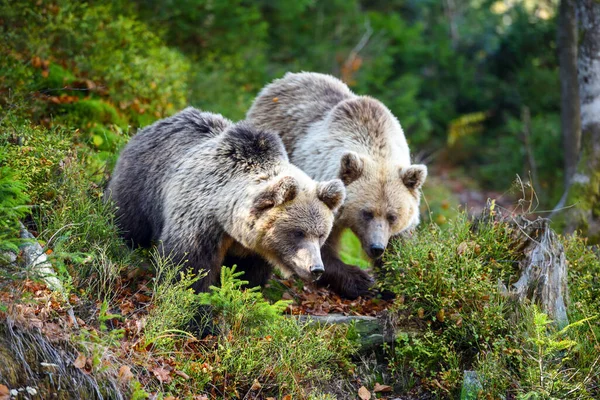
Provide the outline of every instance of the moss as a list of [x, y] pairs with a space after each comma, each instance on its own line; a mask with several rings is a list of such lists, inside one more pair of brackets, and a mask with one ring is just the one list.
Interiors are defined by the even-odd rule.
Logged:
[[75, 75], [71, 72], [59, 65], [55, 63], [50, 63], [48, 70], [48, 76], [45, 82], [45, 87], [52, 89], [56, 89], [63, 88], [73, 83], [76, 79]]
[[127, 129], [127, 124], [126, 119], [120, 115], [116, 108], [112, 104], [100, 99], [85, 99], [71, 104], [66, 104], [61, 106], [62, 111], [65, 113], [72, 122], [76, 122], [81, 124], [98, 123], [105, 125], [109, 125], [113, 124], [118, 126], [122, 129]]
[[[590, 152], [591, 146], [584, 143], [582, 146], [582, 150], [578, 168], [581, 175], [586, 177], [585, 181], [575, 182], [572, 186], [567, 201], [567, 205], [574, 205], [573, 209], [565, 213], [564, 220], [564, 225], [571, 230], [578, 230], [588, 237], [591, 243], [600, 243], [600, 232], [596, 233], [591, 232], [590, 223], [598, 225], [600, 220], [600, 169], [589, 166], [594, 164], [590, 159], [591, 155]], [[563, 221], [559, 220], [559, 224]]]

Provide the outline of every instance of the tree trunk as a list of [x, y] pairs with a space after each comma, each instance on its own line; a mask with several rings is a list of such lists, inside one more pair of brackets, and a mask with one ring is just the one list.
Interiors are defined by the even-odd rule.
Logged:
[[519, 280], [509, 289], [501, 287], [502, 291], [522, 302], [526, 299], [538, 304], [544, 312], [562, 328], [569, 324], [565, 306], [568, 302], [567, 267], [564, 248], [555, 232], [550, 229], [548, 220], [540, 218], [531, 222], [522, 217], [514, 221], [515, 242], [514, 246], [523, 257], [519, 262], [520, 276]]
[[576, 210], [571, 226], [580, 229], [594, 242], [600, 241], [600, 2], [596, 0], [577, 0], [576, 12], [579, 23], [580, 43], [578, 51], [578, 71], [579, 91], [581, 106], [581, 150], [577, 169], [572, 184], [572, 202], [575, 206]]
[[569, 188], [573, 176], [576, 170], [580, 146], [581, 131], [580, 126], [580, 106], [577, 75], [577, 22], [575, 12], [575, 0], [561, 0], [559, 12], [558, 31], [558, 52], [560, 71], [561, 93], [561, 130], [563, 139], [564, 155], [564, 173], [565, 191]]

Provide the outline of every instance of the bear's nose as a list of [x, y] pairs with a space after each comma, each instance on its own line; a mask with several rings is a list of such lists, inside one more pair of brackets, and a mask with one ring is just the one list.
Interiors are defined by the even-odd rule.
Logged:
[[380, 243], [375, 243], [370, 245], [369, 251], [372, 258], [379, 258], [383, 253], [385, 249], [384, 245]]
[[324, 272], [324, 268], [323, 265], [314, 265], [310, 267], [310, 271], [315, 280], [317, 280], [321, 277]]

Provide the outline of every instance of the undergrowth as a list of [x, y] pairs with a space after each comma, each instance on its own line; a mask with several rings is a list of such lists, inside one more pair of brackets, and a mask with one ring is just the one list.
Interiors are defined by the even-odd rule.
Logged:
[[[188, 285], [162, 279], [155, 289], [158, 301], [150, 313], [145, 332], [147, 343], [153, 346], [153, 351], [171, 350], [176, 356], [179, 368], [192, 379], [174, 381], [165, 393], [194, 393], [207, 392], [218, 398], [245, 398], [248, 394], [280, 397], [286, 395], [301, 398], [322, 398], [319, 393], [323, 390], [337, 390], [351, 369], [350, 356], [355, 352], [355, 346], [348, 336], [347, 327], [316, 327], [281, 314], [288, 303], [282, 300], [272, 304], [264, 299], [258, 288], [241, 290], [247, 282], [240, 279], [242, 272], [235, 272], [235, 268], [222, 267], [220, 286], [211, 288], [210, 292], [195, 295], [188, 288], [195, 278], [185, 277], [181, 280]], [[193, 306], [200, 304], [210, 307], [211, 321], [205, 321], [216, 333], [196, 343], [189, 340], [188, 334], [181, 330], [197, 311]], [[161, 267], [165, 278], [179, 272], [178, 267], [165, 262]], [[170, 294], [171, 299], [179, 299], [179, 303], [165, 302], [165, 294]]]
[[600, 346], [597, 339], [600, 327], [597, 321], [598, 281], [598, 259], [578, 236], [564, 240], [571, 266], [569, 285], [572, 293], [568, 311], [571, 325], [560, 331], [534, 305], [517, 303], [502, 294], [500, 287], [510, 287], [520, 276], [517, 262], [522, 256], [514, 245], [512, 230], [519, 229], [505, 221], [473, 222], [463, 215], [451, 221], [442, 229], [432, 224], [423, 226], [411, 239], [394, 241], [392, 250], [387, 253], [379, 275], [382, 286], [398, 294], [394, 309], [399, 326], [409, 328], [414, 334], [400, 334], [395, 345], [389, 352], [390, 368], [406, 386], [401, 390], [407, 390], [418, 381], [439, 397], [454, 398], [459, 395], [464, 370], [477, 370], [482, 388], [480, 398], [490, 398], [594, 398], [597, 394]]

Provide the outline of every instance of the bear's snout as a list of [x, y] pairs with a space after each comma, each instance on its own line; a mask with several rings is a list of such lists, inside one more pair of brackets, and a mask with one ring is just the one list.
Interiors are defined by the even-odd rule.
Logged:
[[381, 243], [372, 243], [369, 247], [368, 252], [370, 257], [376, 259], [382, 256], [384, 252], [385, 248], [385, 246]]
[[310, 267], [310, 271], [315, 281], [319, 280], [323, 274], [324, 272], [324, 267], [322, 264], [318, 264]]

